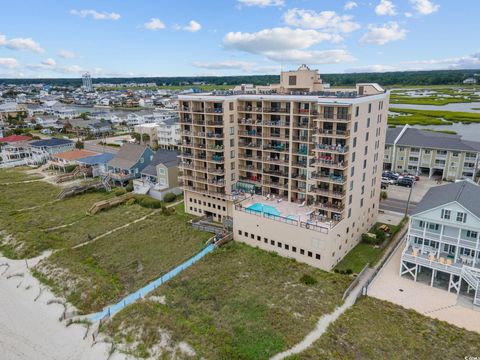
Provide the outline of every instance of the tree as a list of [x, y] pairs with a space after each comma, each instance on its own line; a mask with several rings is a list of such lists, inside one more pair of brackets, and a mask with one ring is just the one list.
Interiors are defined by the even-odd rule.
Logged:
[[80, 118], [84, 120], [88, 120], [89, 116], [89, 112], [83, 112], [79, 115], [79, 119]]
[[81, 149], [85, 148], [84, 147], [84, 143], [79, 139], [75, 144], [75, 148], [80, 150]]

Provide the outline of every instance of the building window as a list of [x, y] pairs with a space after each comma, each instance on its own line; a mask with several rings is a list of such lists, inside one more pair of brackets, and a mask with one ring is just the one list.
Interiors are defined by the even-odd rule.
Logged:
[[457, 222], [461, 222], [465, 223], [467, 218], [467, 214], [462, 212], [457, 212], [457, 216], [456, 220]]
[[357, 106], [355, 110], [355, 116], [358, 117], [359, 115], [359, 106]]
[[249, 236], [248, 232], [245, 232], [245, 237], [248, 237]]
[[287, 244], [285, 244], [285, 249], [288, 250], [289, 250], [289, 245]]
[[370, 120], [371, 122], [370, 118], [367, 118], [367, 128], [371, 127], [370, 126]]
[[165, 175], [166, 174], [166, 170], [163, 168], [161, 168], [158, 170], [160, 175]]
[[320, 260], [321, 256], [320, 258], [320, 254], [316, 254], [315, 257], [317, 260]]
[[478, 235], [479, 234], [475, 231], [468, 230], [467, 229], [466, 236], [470, 238], [474, 238], [476, 239]]
[[[357, 132], [358, 130], [358, 122], [355, 122], [354, 125], [354, 132]], [[357, 108], [358, 110], [358, 107]]]
[[241, 236], [242, 235], [242, 231], [240, 230], [238, 230], [238, 234]]
[[282, 247], [282, 243], [280, 242], [278, 242], [277, 245], [280, 249]]
[[300, 249], [300, 254], [302, 255], [306, 254], [305, 253], [304, 249]]
[[372, 104], [370, 104], [372, 103], [368, 104], [368, 113], [371, 113], [372, 108]]
[[451, 210], [443, 209], [441, 211], [441, 218], [448, 220], [450, 220], [451, 216]]
[[255, 237], [253, 233], [251, 235], [251, 239], [254, 239]]
[[275, 241], [271, 240], [270, 243], [273, 247], [275, 245]]
[[308, 257], [312, 257], [313, 255], [314, 254], [310, 251], [308, 251]]
[[268, 238], [264, 238], [264, 243], [268, 244]]
[[289, 76], [289, 85], [294, 86], [296, 85], [296, 76]]
[[261, 236], [257, 236], [257, 241], [261, 241]]

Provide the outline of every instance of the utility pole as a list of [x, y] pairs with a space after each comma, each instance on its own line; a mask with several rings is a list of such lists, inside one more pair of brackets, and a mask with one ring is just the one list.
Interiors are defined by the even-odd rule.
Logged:
[[405, 211], [405, 217], [408, 216], [408, 210], [410, 201], [413, 188], [415, 184], [415, 180], [412, 184], [412, 186], [410, 188], [409, 195], [408, 197], [406, 206]]

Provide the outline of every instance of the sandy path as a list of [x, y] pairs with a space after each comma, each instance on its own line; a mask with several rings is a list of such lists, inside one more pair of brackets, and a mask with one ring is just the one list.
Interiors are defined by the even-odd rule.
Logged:
[[[8, 262], [10, 266], [4, 275], [0, 277], [0, 347], [1, 351], [0, 358], [4, 360], [92, 360], [102, 360], [108, 358], [109, 344], [98, 344], [92, 347], [92, 342], [90, 336], [83, 340], [86, 329], [80, 325], [72, 325], [68, 328], [58, 320], [63, 311], [63, 306], [57, 304], [47, 305], [47, 301], [55, 297], [46, 288], [36, 303], [34, 299], [39, 293], [40, 283], [27, 271], [25, 260], [11, 260], [0, 257], [0, 263]], [[35, 265], [41, 257], [28, 260], [29, 266]], [[7, 280], [7, 275], [24, 273], [24, 277], [13, 277]]]

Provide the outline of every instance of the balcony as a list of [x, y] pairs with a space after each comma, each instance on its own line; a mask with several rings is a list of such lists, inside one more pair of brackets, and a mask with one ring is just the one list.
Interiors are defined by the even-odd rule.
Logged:
[[224, 163], [224, 159], [225, 160], [223, 156], [218, 155], [214, 155], [210, 157], [209, 157], [207, 161], [218, 163]]
[[310, 175], [312, 179], [321, 180], [325, 182], [335, 183], [340, 184], [344, 184], [346, 181], [346, 177], [341, 175], [330, 174], [319, 172], [314, 172]]
[[207, 132], [206, 134], [207, 138], [216, 138], [223, 139], [224, 135], [223, 133], [217, 133]]
[[221, 107], [218, 107], [214, 108], [205, 108], [205, 111], [203, 112], [210, 113], [215, 113], [219, 114], [223, 113], [223, 108]]
[[263, 146], [259, 143], [250, 142], [244, 141], [239, 141], [238, 146], [240, 147], [253, 148], [257, 148], [259, 149]]
[[312, 187], [309, 191], [309, 192], [329, 197], [337, 198], [341, 199], [345, 197], [346, 195], [346, 191], [342, 191], [330, 190], [326, 188], [316, 187]]
[[273, 107], [264, 107], [263, 110], [263, 112], [268, 113], [289, 113], [290, 111], [291, 110], [287, 108]]
[[242, 131], [238, 131], [238, 135], [244, 137], [249, 137], [262, 138], [262, 133], [255, 130], [240, 130]]
[[241, 159], [253, 161], [262, 161], [262, 157], [260, 156], [256, 156], [252, 154], [239, 154], [239, 159]]
[[259, 186], [262, 184], [261, 178], [260, 178], [256, 176], [252, 176], [248, 177], [244, 176], [239, 176], [239, 180], [242, 181], [255, 184]]
[[270, 169], [266, 168], [268, 169], [263, 169], [263, 173], [272, 176], [280, 177], [284, 177], [288, 178], [288, 172], [283, 171], [275, 169]]
[[310, 166], [331, 168], [342, 169], [346, 169], [348, 165], [348, 161], [338, 161], [328, 156], [322, 156], [315, 159], [312, 163], [311, 161]]
[[290, 127], [290, 122], [280, 120], [278, 121], [267, 120], [262, 122], [262, 124], [267, 127]]
[[345, 122], [347, 122], [351, 120], [351, 114], [343, 115], [332, 114], [328, 115], [326, 114], [319, 114], [318, 118], [315, 120], [326, 121]]
[[210, 120], [206, 121], [206, 123], [207, 126], [219, 127], [223, 127], [224, 125], [223, 121], [219, 121]]
[[248, 125], [261, 125], [262, 123], [262, 121], [260, 120], [249, 118], [242, 118], [237, 120], [239, 124]]
[[316, 129], [315, 133], [314, 134], [315, 136], [319, 136], [333, 138], [348, 138], [350, 134], [350, 130], [340, 130], [322, 129]]
[[278, 164], [283, 164], [287, 165], [289, 164], [289, 160], [287, 159], [283, 159], [274, 157], [266, 156], [268, 157], [264, 157], [263, 160], [264, 162]]
[[349, 151], [349, 147], [348, 146], [338, 145], [332, 145], [320, 143], [315, 143], [314, 146], [314, 151], [321, 152], [338, 153], [343, 154], [348, 152]]
[[314, 202], [311, 206], [321, 209], [340, 213], [344, 211], [345, 207], [343, 204], [339, 204], [328, 202]]
[[264, 180], [263, 183], [264, 186], [273, 187], [280, 189], [288, 189], [288, 184], [282, 184], [278, 182], [268, 181], [269, 180]]
[[237, 109], [240, 112], [262, 112], [263, 110], [263, 108], [262, 107], [244, 106], [238, 106]]

